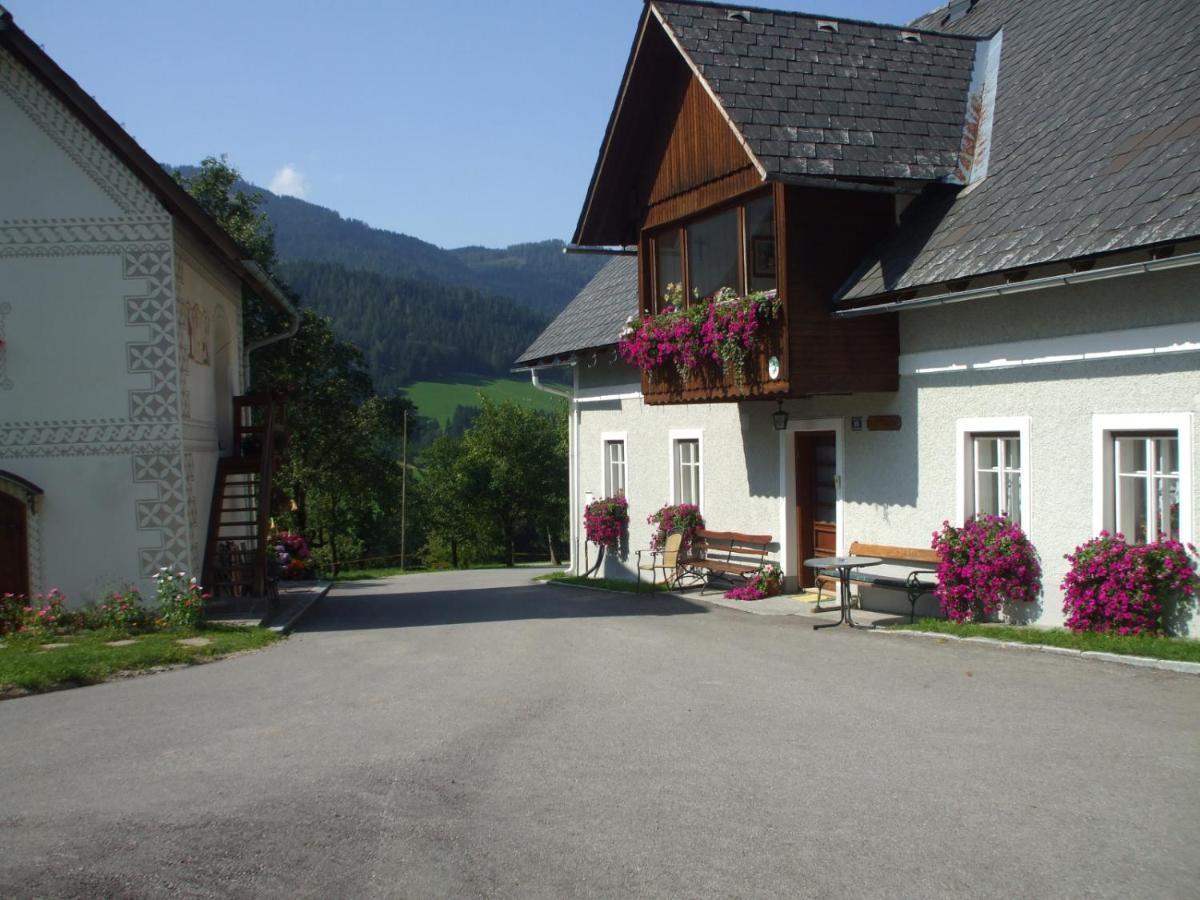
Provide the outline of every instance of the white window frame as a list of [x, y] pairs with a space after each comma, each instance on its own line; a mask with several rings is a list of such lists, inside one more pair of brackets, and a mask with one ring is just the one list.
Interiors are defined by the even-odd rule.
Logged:
[[1020, 463], [1021, 485], [1020, 491], [1021, 517], [1020, 526], [1027, 536], [1031, 536], [1033, 526], [1031, 446], [1031, 417], [971, 417], [956, 419], [956, 520], [960, 525], [965, 522], [973, 505], [975, 486], [974, 439], [976, 435], [993, 435], [1008, 434], [1017, 436], [1020, 443]]
[[1179, 465], [1180, 529], [1179, 540], [1184, 544], [1194, 542], [1193, 519], [1193, 462], [1192, 451], [1193, 417], [1191, 413], [1135, 413], [1131, 414], [1099, 414], [1093, 416], [1093, 532], [1098, 535], [1101, 530], [1116, 531], [1115, 506], [1114, 434], [1174, 431], [1178, 438]]
[[702, 435], [702, 429], [671, 429], [668, 434], [668, 463], [670, 487], [670, 503], [674, 505], [682, 502], [679, 498], [679, 487], [677, 475], [676, 456], [678, 442], [686, 440], [695, 440], [697, 444], [698, 468], [698, 493], [697, 504], [703, 514], [705, 510], [704, 499], [704, 443]]
[[600, 436], [601, 444], [601, 484], [604, 497], [611, 497], [611, 475], [608, 457], [608, 443], [619, 442], [623, 445], [624, 453], [623, 461], [624, 475], [624, 496], [628, 499], [630, 495], [630, 483], [629, 446], [626, 432], [602, 432]]

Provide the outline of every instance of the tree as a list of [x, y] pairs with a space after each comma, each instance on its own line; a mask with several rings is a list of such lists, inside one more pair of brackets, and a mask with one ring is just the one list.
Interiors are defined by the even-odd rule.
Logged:
[[[258, 210], [264, 198], [260, 192], [248, 193], [238, 188], [241, 178], [239, 171], [229, 164], [225, 155], [207, 157], [201, 161], [200, 172], [189, 178], [177, 169], [172, 175], [247, 253], [269, 275], [274, 275], [278, 262], [273, 228], [266, 214]], [[246, 340], [250, 342], [280, 331], [284, 324], [279, 311], [264, 299], [243, 290], [243, 318]]]
[[[565, 506], [558, 500], [567, 496], [567, 456], [556, 418], [507, 401], [499, 404], [484, 398], [481, 414], [463, 439], [463, 474], [475, 509], [483, 521], [494, 530], [503, 547], [505, 565], [514, 566], [516, 539], [521, 526], [549, 529]], [[564, 409], [557, 417], [566, 421]], [[562, 521], [555, 530], [561, 531]]]

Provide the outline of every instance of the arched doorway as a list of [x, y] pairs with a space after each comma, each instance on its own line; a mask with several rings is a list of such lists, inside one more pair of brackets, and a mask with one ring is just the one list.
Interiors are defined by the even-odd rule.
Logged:
[[0, 594], [9, 593], [29, 595], [28, 525], [26, 504], [16, 497], [0, 491]]

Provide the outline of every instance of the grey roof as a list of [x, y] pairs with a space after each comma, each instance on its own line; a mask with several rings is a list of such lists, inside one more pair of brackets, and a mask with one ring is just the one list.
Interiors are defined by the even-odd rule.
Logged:
[[930, 191], [914, 204], [896, 232], [844, 287], [840, 299], [850, 300], [1008, 270], [1200, 235], [1200, 5], [1193, 0], [1037, 0], [980, 0], [965, 17], [947, 24], [941, 9], [918, 20], [915, 24], [986, 35], [1004, 28], [988, 176], [969, 191], [956, 196]]
[[517, 364], [526, 364], [569, 354], [578, 350], [615, 345], [626, 318], [637, 313], [638, 295], [637, 278], [638, 269], [637, 258], [633, 255], [617, 255], [605, 264], [580, 292], [517, 360]]
[[[924, 31], [916, 44], [902, 40], [902, 27], [837, 20], [837, 32], [819, 31], [817, 15], [655, 0], [654, 7], [709, 86], [769, 177], [806, 176], [931, 180], [950, 174], [958, 159], [976, 42], [973, 38]], [[749, 22], [728, 18], [734, 11], [747, 11]]]

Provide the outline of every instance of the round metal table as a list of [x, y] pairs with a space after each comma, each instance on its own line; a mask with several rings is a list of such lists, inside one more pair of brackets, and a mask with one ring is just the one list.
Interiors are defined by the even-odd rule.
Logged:
[[844, 623], [852, 627], [867, 628], [874, 628], [874, 625], [862, 625], [853, 622], [851, 614], [850, 597], [850, 573], [853, 569], [879, 565], [883, 562], [881, 558], [860, 556], [841, 556], [839, 557], [819, 557], [805, 560], [804, 565], [819, 571], [837, 570], [839, 577], [840, 605], [840, 616], [838, 621], [814, 625], [814, 630], [837, 626]]

